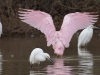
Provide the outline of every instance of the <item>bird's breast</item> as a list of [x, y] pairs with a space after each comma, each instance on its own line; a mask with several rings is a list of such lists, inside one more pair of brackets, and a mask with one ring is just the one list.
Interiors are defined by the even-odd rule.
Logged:
[[36, 62], [41, 61], [39, 62], [44, 61], [47, 59], [45, 57], [40, 54], [39, 54], [35, 56], [35, 61], [38, 61]]

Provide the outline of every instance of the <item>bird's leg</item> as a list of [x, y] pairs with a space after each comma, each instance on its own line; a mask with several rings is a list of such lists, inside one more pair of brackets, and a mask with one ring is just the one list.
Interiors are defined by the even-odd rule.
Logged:
[[58, 58], [58, 54], [57, 57], [55, 58]]
[[87, 45], [85, 45], [85, 50], [87, 50]]
[[38, 63], [38, 67], [39, 69], [39, 65]]
[[38, 69], [39, 71], [39, 66], [40, 62], [38, 62]]
[[87, 46], [87, 44], [85, 44], [85, 49]]
[[[59, 56], [58, 54], [56, 58], [60, 57]], [[62, 59], [62, 56], [61, 57]]]
[[61, 57], [62, 59], [62, 56]]
[[30, 67], [32, 70], [32, 65], [33, 67], [32, 63]]

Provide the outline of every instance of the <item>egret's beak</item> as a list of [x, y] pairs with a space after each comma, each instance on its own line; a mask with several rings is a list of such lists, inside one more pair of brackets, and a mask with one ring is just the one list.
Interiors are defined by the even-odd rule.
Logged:
[[93, 26], [94, 29], [100, 29], [100, 27], [96, 26]]
[[51, 58], [47, 57], [47, 58], [50, 62], [54, 64], [54, 62]]

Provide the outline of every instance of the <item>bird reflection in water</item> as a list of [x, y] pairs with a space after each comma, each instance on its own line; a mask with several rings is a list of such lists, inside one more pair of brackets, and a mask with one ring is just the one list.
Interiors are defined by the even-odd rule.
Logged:
[[34, 72], [35, 71], [30, 71], [30, 75], [35, 75]]
[[30, 75], [46, 75], [46, 72], [45, 71], [41, 71], [37, 70], [39, 71], [30, 71]]
[[2, 74], [2, 54], [0, 49], [0, 74]]
[[47, 68], [47, 73], [51, 75], [74, 75], [71, 73], [72, 67], [70, 66], [64, 66], [64, 59], [60, 58], [62, 59], [57, 58], [59, 59], [55, 59], [55, 61], [54, 65], [48, 65]]
[[93, 56], [89, 51], [88, 52], [86, 48], [78, 48], [78, 55], [80, 59], [79, 62], [79, 75], [93, 75], [93, 71], [92, 73], [93, 67]]
[[58, 59], [54, 59], [54, 64], [52, 65], [48, 65], [45, 69], [45, 71], [38, 70], [37, 72], [35, 71], [30, 71], [30, 75], [46, 75], [44, 74], [51, 75], [74, 75], [72, 73], [72, 69], [74, 69], [70, 66], [65, 66], [64, 63], [64, 59], [60, 58], [56, 58]]

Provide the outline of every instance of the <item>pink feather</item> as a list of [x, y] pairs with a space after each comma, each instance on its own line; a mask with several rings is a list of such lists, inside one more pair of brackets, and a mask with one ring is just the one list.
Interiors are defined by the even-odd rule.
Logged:
[[[69, 47], [69, 44], [72, 37], [74, 33], [80, 29], [83, 29], [90, 25], [92, 25], [96, 22], [97, 18], [95, 17], [98, 15], [90, 15], [90, 14], [85, 12], [83, 13], [75, 12], [77, 13], [73, 13], [66, 15], [65, 15], [62, 26], [60, 31], [63, 35], [63, 38], [65, 38], [61, 40], [65, 42], [62, 43], [64, 44], [66, 48]], [[65, 33], [66, 31], [66, 35]]]
[[52, 18], [50, 15], [44, 12], [40, 11], [31, 10], [27, 9], [22, 9], [25, 11], [19, 11], [20, 14], [19, 15], [20, 17], [18, 18], [22, 19], [20, 20], [26, 23], [35, 28], [36, 28], [46, 35], [47, 41], [47, 46], [48, 46], [52, 45], [54, 50], [55, 50], [54, 53], [58, 55], [61, 55], [62, 57], [65, 47], [68, 48], [69, 46], [70, 41], [75, 32], [79, 30], [79, 29], [83, 29], [90, 25], [92, 25], [96, 22], [98, 18], [97, 19], [97, 15], [91, 15], [91, 14], [86, 12], [82, 13], [78, 12], [74, 13], [72, 13], [65, 15], [60, 31], [56, 31]]

